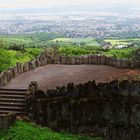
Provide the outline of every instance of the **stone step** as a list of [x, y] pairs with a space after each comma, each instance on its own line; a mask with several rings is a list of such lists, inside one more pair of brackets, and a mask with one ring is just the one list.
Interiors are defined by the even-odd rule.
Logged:
[[25, 95], [29, 92], [22, 91], [18, 92], [19, 91], [1, 91], [0, 89], [0, 94], [7, 94], [20, 95]]
[[16, 106], [7, 106], [9, 107], [2, 105], [0, 106], [0, 110], [9, 110], [18, 111], [19, 110], [24, 111], [26, 109], [24, 107]]
[[0, 107], [1, 105], [8, 106], [23, 106], [24, 107], [26, 105], [25, 102], [1, 102], [0, 100]]
[[0, 101], [9, 102], [25, 102], [25, 99], [20, 99], [22, 98], [19, 99], [15, 98], [17, 99], [13, 98], [0, 98]]
[[25, 114], [25, 112], [20, 110], [21, 111], [17, 110], [19, 111], [7, 110], [2, 110], [1, 108], [0, 113], [0, 114], [5, 113], [12, 113], [20, 115]]
[[10, 94], [12, 95], [6, 94], [0, 94], [0, 98], [7, 98], [20, 99], [25, 99], [27, 97], [24, 95], [14, 95]]
[[29, 90], [27, 89], [8, 89], [0, 88], [0, 91], [12, 91], [23, 92], [27, 92]]
[[0, 89], [0, 113], [8, 113], [8, 112], [10, 113], [23, 114], [25, 113], [26, 101], [26, 95], [29, 91], [26, 89]]

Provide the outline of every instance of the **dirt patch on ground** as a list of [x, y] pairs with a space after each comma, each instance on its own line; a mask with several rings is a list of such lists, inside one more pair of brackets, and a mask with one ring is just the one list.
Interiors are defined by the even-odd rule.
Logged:
[[61, 86], [65, 85], [70, 82], [74, 82], [76, 84], [80, 83], [84, 83], [90, 80], [94, 80], [98, 82], [106, 82], [111, 81], [117, 79], [122, 79], [120, 80], [126, 79], [133, 80], [131, 79], [139, 78], [140, 72], [139, 70], [138, 70], [118, 69], [113, 67], [101, 65], [56, 65], [52, 64], [54, 65], [47, 65], [43, 67], [40, 67], [30, 71], [24, 73], [11, 80], [4, 88], [28, 88], [29, 85], [31, 81], [37, 81], [40, 89], [44, 90], [49, 89], [56, 88], [57, 86]]

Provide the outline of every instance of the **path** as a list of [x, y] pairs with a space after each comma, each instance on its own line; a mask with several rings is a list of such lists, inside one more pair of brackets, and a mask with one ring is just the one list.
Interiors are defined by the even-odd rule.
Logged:
[[136, 73], [139, 71], [133, 70], [118, 69], [113, 67], [101, 65], [61, 65], [55, 64], [57, 65], [52, 64], [54, 65], [47, 65], [43, 67], [40, 67], [30, 71], [24, 73], [11, 80], [4, 88], [15, 88], [19, 89], [28, 88], [30, 81], [37, 81], [40, 89], [42, 89], [42, 90], [54, 88], [58, 86], [62, 86], [65, 85], [70, 82], [73, 82], [77, 84], [80, 83], [84, 83], [90, 80], [95, 80], [98, 82], [107, 82], [112, 80], [117, 79], [123, 76], [127, 77], [126, 76]]

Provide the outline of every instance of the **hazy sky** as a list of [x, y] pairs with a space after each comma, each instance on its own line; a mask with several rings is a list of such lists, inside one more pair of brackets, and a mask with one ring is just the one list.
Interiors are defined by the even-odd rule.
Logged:
[[94, 4], [94, 5], [98, 3], [103, 4], [114, 4], [112, 3], [119, 4], [123, 4], [127, 3], [134, 4], [139, 4], [140, 6], [140, 0], [0, 0], [0, 8], [3, 9], [12, 9], [29, 8], [45, 8], [57, 6], [71, 5], [90, 4]]

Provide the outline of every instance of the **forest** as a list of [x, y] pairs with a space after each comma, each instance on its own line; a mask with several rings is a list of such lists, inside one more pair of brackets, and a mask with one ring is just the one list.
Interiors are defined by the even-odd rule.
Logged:
[[[0, 72], [9, 68], [16, 65], [17, 62], [23, 63], [33, 59], [38, 56], [38, 54], [42, 52], [45, 48], [46, 49], [54, 47], [58, 47], [59, 53], [64, 55], [71, 56], [78, 56], [90, 54], [102, 54], [116, 58], [124, 58], [133, 59], [136, 50], [139, 49], [140, 44], [140, 40], [139, 38], [133, 39], [120, 39], [110, 38], [102, 40], [101, 39], [89, 38], [66, 38], [64, 35], [56, 33], [34, 33], [36, 34], [32, 34], [10, 35], [0, 35], [0, 61], [1, 65], [0, 68]], [[117, 46], [124, 46], [121, 48], [117, 48]]]

